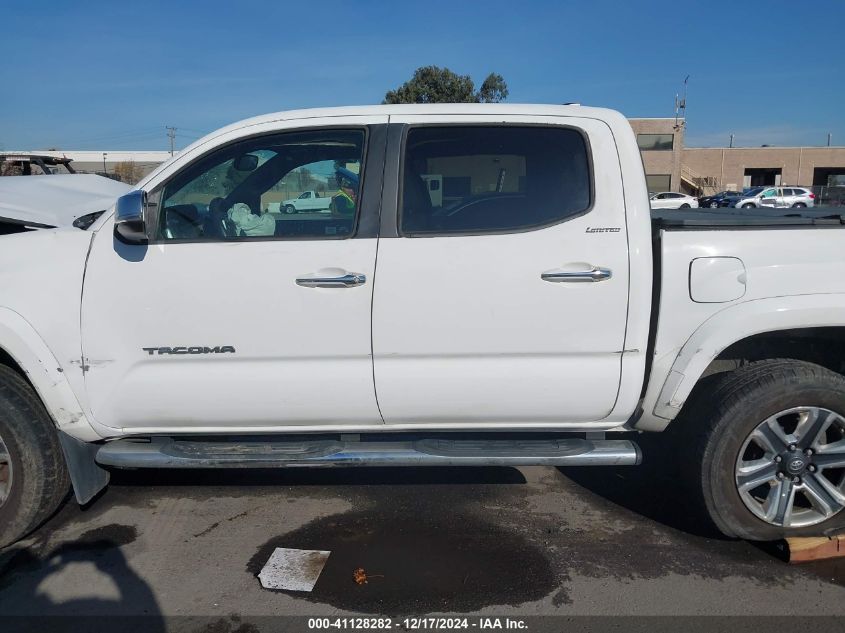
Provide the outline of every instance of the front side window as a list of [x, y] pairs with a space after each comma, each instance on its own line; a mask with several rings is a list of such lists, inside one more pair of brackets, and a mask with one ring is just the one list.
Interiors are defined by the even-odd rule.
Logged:
[[673, 147], [674, 134], [637, 134], [637, 143], [640, 150], [647, 151], [671, 151]]
[[450, 126], [411, 128], [408, 133], [403, 164], [400, 230], [403, 235], [425, 235], [472, 234], [526, 230], [558, 222], [587, 210], [591, 203], [591, 177], [586, 143], [582, 134], [569, 128], [535, 127]]
[[[207, 241], [258, 238], [294, 239], [326, 239], [350, 237], [354, 232], [357, 216], [365, 135], [364, 130], [317, 130], [276, 134], [241, 141], [214, 151], [178, 174], [165, 185], [159, 206], [158, 240]], [[292, 214], [293, 202], [312, 190], [317, 193], [325, 204], [313, 205], [306, 210]]]
[[763, 199], [764, 198], [769, 198], [778, 196], [777, 195], [777, 190], [773, 188], [765, 190], [762, 194]]

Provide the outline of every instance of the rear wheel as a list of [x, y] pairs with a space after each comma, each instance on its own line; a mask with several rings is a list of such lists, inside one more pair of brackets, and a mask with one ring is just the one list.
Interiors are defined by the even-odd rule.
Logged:
[[715, 202], [710, 202], [709, 205], [710, 208], [718, 208], [719, 206], [718, 202], [717, 202], [713, 201]]
[[690, 207], [690, 205], [686, 203], [684, 203], [678, 208], [685, 209], [689, 209]]
[[805, 208], [808, 206], [804, 203], [798, 202], [792, 205], [795, 208]]
[[766, 360], [745, 366], [718, 379], [714, 388], [692, 400], [685, 421], [694, 437], [691, 448], [697, 453], [687, 463], [688, 475], [714, 524], [725, 534], [753, 540], [770, 540], [791, 536], [820, 534], [845, 525], [845, 424], [845, 377], [820, 366], [801, 361], [787, 360]]
[[0, 547], [10, 544], [30, 532], [50, 516], [59, 506], [69, 491], [70, 482], [58, 438], [53, 424], [40, 401], [31, 388], [15, 371], [0, 365]]

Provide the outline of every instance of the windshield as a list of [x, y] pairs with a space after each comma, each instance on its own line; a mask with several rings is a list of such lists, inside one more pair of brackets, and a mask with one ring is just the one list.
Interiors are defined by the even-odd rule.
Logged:
[[756, 187], [754, 188], [748, 189], [744, 191], [743, 195], [747, 197], [750, 197], [755, 196], [762, 192], [766, 187]]

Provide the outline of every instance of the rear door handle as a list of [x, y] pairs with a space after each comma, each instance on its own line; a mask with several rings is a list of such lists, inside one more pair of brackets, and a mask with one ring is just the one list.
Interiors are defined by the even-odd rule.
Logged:
[[358, 273], [349, 273], [344, 275], [335, 277], [302, 277], [296, 279], [296, 284], [305, 287], [328, 288], [348, 288], [363, 285], [366, 281], [366, 275]]
[[560, 271], [546, 272], [541, 274], [541, 279], [545, 281], [558, 283], [561, 282], [578, 283], [589, 282], [597, 282], [606, 280], [612, 278], [612, 270], [600, 267], [594, 267], [590, 270], [582, 271]]

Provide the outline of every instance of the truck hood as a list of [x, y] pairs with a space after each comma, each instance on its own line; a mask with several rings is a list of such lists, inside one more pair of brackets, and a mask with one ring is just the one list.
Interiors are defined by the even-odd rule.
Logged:
[[110, 208], [120, 196], [132, 189], [130, 185], [94, 174], [63, 174], [35, 176], [12, 176], [0, 178], [0, 222], [9, 222], [37, 228], [43, 228], [71, 226], [75, 218]]

